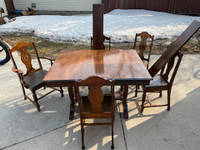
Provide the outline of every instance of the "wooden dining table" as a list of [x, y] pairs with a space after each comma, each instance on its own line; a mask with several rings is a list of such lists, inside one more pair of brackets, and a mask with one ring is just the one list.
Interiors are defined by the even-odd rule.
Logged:
[[112, 50], [77, 50], [64, 52], [59, 54], [59, 55], [44, 78], [43, 81], [47, 87], [68, 87], [68, 93], [71, 101], [69, 118], [70, 120], [74, 118], [75, 105], [75, 101], [76, 97], [74, 91], [75, 81], [88, 78], [90, 76], [99, 76], [108, 79], [115, 79], [115, 85], [119, 85], [123, 87], [125, 92], [122, 97], [123, 105], [123, 110], [124, 118], [128, 118], [127, 96], [128, 90], [128, 85], [148, 85], [152, 78], [136, 51], [132, 49], [128, 50], [114, 49]]

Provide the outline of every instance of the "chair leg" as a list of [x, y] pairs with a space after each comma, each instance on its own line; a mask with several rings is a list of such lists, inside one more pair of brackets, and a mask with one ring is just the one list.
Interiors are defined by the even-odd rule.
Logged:
[[61, 98], [62, 97], [64, 97], [64, 95], [63, 92], [64, 94], [62, 87], [60, 87]]
[[24, 86], [21, 84], [22, 89], [24, 97], [24, 101], [25, 100], [27, 99]]
[[135, 93], [135, 97], [137, 97], [138, 89], [139, 89], [139, 85], [136, 85]]
[[162, 97], [162, 91], [160, 91], [160, 97]]
[[112, 119], [112, 142], [111, 149], [114, 149], [114, 119]]
[[39, 113], [40, 111], [40, 106], [38, 102], [37, 95], [35, 94], [35, 90], [33, 93], [32, 91], [33, 95], [34, 103], [38, 111]]
[[167, 110], [170, 111], [170, 100], [171, 94], [171, 90], [168, 90], [167, 92], [167, 96], [168, 104], [167, 102], [168, 106]]
[[81, 121], [81, 129], [82, 143], [82, 149], [85, 149], [84, 140], [84, 124], [85, 120], [83, 118]]
[[122, 97], [123, 105], [123, 111], [124, 115], [123, 113], [125, 119], [128, 119], [128, 107], [127, 102], [128, 90], [128, 86], [126, 85], [127, 86], [123, 86], [123, 93]]
[[146, 97], [146, 92], [143, 92], [142, 100], [141, 109], [141, 114], [143, 112], [145, 99]]
[[120, 94], [123, 90], [123, 86], [121, 84], [120, 89]]

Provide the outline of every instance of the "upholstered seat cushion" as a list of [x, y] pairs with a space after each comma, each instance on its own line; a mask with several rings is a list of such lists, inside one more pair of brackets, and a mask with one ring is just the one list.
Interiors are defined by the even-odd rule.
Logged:
[[37, 71], [25, 76], [24, 79], [26, 83], [25, 86], [26, 86], [32, 89], [36, 89], [42, 87], [40, 86], [44, 86], [43, 79], [45, 76], [47, 72], [46, 70], [41, 70]]
[[145, 89], [151, 88], [162, 87], [168, 86], [168, 82], [166, 81], [162, 75], [158, 74], [153, 77], [153, 80], [150, 81], [150, 84], [145, 86]]

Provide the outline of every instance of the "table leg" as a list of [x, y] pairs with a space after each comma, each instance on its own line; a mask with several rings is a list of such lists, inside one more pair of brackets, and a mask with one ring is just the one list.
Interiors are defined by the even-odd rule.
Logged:
[[128, 90], [128, 86], [123, 86], [123, 94], [122, 98], [123, 106], [123, 114], [125, 119], [128, 119], [128, 109], [127, 102]]
[[73, 120], [74, 118], [75, 105], [74, 94], [73, 87], [68, 87], [68, 92], [70, 99], [70, 107], [69, 120]]

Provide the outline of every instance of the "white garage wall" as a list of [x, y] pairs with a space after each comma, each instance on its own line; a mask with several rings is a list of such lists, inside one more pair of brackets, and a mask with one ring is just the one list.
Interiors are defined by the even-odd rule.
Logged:
[[4, 16], [8, 15], [6, 6], [4, 0], [0, 0], [0, 7], [2, 7], [4, 9], [5, 13], [3, 13], [3, 17]]
[[101, 0], [13, 0], [14, 4], [16, 9], [23, 10], [27, 10], [27, 7], [31, 7], [31, 3], [36, 3], [36, 7], [35, 10], [46, 11], [92, 11], [92, 5], [95, 4], [101, 4]]

